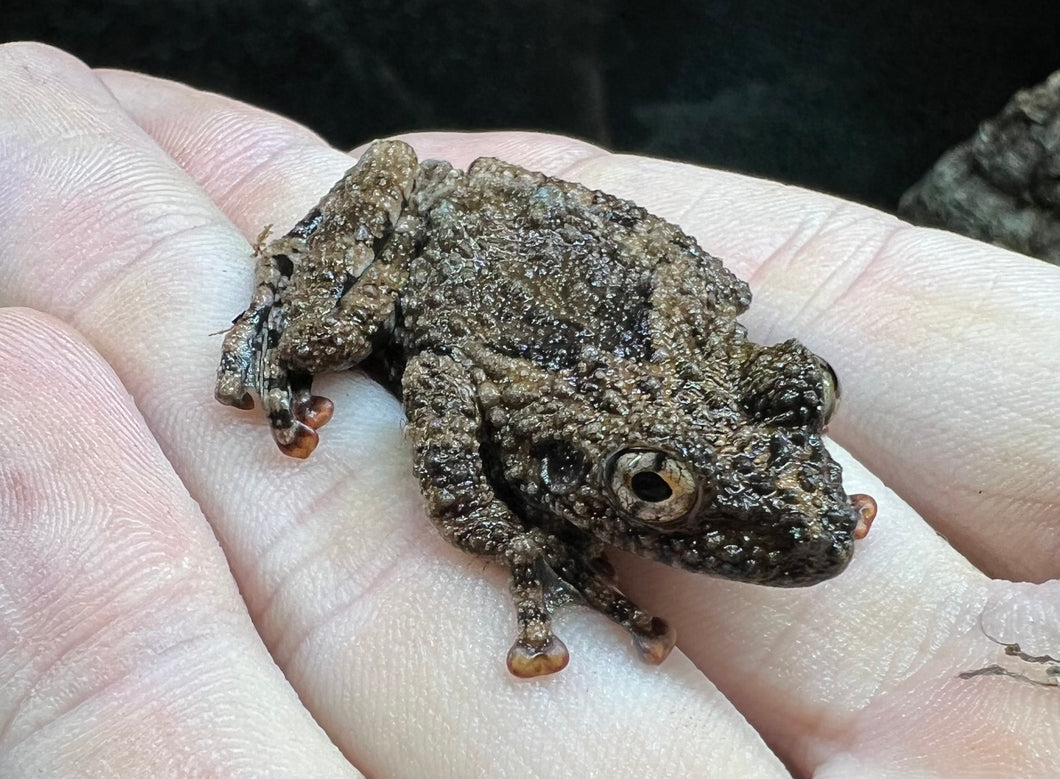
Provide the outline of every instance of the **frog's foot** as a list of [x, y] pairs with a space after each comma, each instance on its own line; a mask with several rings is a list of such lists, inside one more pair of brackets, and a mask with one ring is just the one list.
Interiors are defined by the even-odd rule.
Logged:
[[560, 671], [569, 663], [569, 653], [562, 641], [551, 634], [545, 644], [539, 647], [526, 642], [521, 638], [514, 643], [507, 655], [507, 667], [512, 674], [521, 678], [529, 678], [546, 675]]
[[626, 597], [617, 586], [614, 569], [602, 554], [582, 559], [570, 556], [555, 568], [557, 574], [580, 594], [586, 603], [626, 629], [630, 633], [634, 646], [644, 661], [660, 665], [668, 656], [676, 643], [676, 631], [665, 621], [646, 612]]
[[566, 646], [552, 633], [551, 618], [554, 609], [575, 600], [583, 602], [622, 626], [630, 633], [635, 649], [646, 662], [658, 664], [664, 661], [676, 643], [676, 631], [663, 620], [647, 613], [627, 598], [616, 585], [614, 570], [604, 556], [593, 550], [569, 548], [558, 539], [539, 530], [520, 535], [508, 545], [506, 556], [512, 575], [512, 593], [518, 614], [519, 637], [507, 655], [508, 668], [515, 676], [528, 677], [553, 673], [565, 667], [570, 659]]
[[291, 400], [293, 413], [296, 419], [312, 430], [317, 430], [328, 422], [332, 417], [334, 410], [334, 403], [327, 397], [312, 395], [310, 391], [310, 377], [304, 377], [304, 385], [292, 390]]
[[665, 620], [657, 617], [652, 617], [646, 626], [627, 626], [631, 634], [634, 645], [644, 660], [649, 663], [658, 665], [663, 662], [669, 655], [676, 643], [676, 630], [669, 625]]
[[310, 394], [311, 375], [290, 372], [278, 361], [275, 348], [266, 347], [262, 354], [259, 316], [254, 311], [249, 311], [236, 321], [226, 340], [215, 392], [218, 401], [245, 410], [254, 407], [252, 391], [260, 396], [273, 431], [273, 437], [281, 451], [292, 457], [305, 458], [314, 450], [318, 441], [317, 430], [331, 419], [334, 407], [330, 399]]
[[255, 300], [250, 307], [236, 318], [227, 332], [223, 343], [221, 360], [218, 369], [214, 397], [223, 404], [246, 410], [254, 408], [252, 391], [256, 391], [256, 372], [263, 327], [269, 311], [269, 306]]
[[260, 235], [254, 250], [256, 264], [255, 287], [251, 301], [247, 308], [235, 318], [225, 335], [214, 397], [221, 403], [243, 409], [251, 409], [254, 405], [253, 394], [262, 395], [262, 377], [260, 373], [265, 362], [263, 358], [287, 321], [280, 302], [282, 292], [289, 281], [293, 270], [292, 257], [298, 256], [304, 249], [304, 237], [294, 232], [265, 248], [261, 244], [266, 236], [267, 230]]
[[312, 395], [310, 391], [311, 375], [298, 373], [289, 373], [273, 361], [266, 369], [262, 389], [263, 404], [271, 426], [274, 439], [281, 451], [289, 456], [301, 459], [308, 457], [316, 447], [319, 440], [316, 430], [328, 422], [333, 414], [333, 403], [325, 397]]

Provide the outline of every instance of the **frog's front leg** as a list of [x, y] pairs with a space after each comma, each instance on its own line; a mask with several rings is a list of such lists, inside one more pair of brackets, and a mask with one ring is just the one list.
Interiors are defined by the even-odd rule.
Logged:
[[408, 362], [402, 382], [408, 435], [414, 447], [416, 468], [427, 504], [428, 513], [446, 540], [473, 554], [487, 556], [505, 565], [511, 573], [511, 590], [517, 612], [518, 636], [507, 657], [508, 668], [515, 676], [528, 677], [552, 673], [566, 666], [569, 656], [566, 647], [552, 632], [550, 605], [553, 592], [544, 567], [569, 555], [562, 540], [537, 528], [530, 528], [496, 496], [485, 474], [479, 448], [482, 421], [473, 384], [464, 368], [449, 356], [421, 353]]
[[626, 597], [616, 586], [614, 571], [603, 556], [601, 541], [570, 542], [541, 528], [529, 526], [497, 496], [487, 478], [480, 452], [482, 419], [473, 384], [466, 369], [450, 357], [423, 352], [408, 362], [402, 382], [407, 421], [407, 434], [415, 449], [416, 467], [431, 518], [448, 541], [470, 553], [491, 557], [510, 569], [512, 595], [517, 612], [518, 636], [506, 658], [510, 672], [524, 678], [556, 672], [566, 666], [569, 656], [565, 645], [552, 633], [552, 609], [577, 597], [628, 630], [643, 659], [657, 664], [666, 658], [675, 644], [675, 632], [663, 620], [651, 616]]
[[647, 613], [623, 594], [616, 584], [614, 570], [601, 552], [594, 555], [570, 555], [554, 564], [556, 574], [576, 590], [585, 603], [608, 617], [628, 631], [638, 652], [645, 661], [654, 664], [659, 664], [668, 657], [676, 642], [676, 631], [664, 620]]

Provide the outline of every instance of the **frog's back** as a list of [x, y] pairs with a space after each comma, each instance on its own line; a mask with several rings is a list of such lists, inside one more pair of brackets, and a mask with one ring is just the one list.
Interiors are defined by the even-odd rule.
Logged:
[[679, 258], [695, 271], [689, 282], [702, 288], [704, 302], [733, 315], [747, 306], [748, 289], [682, 231], [627, 201], [489, 158], [481, 158], [465, 174], [442, 163], [425, 162], [413, 205], [424, 219], [424, 247], [411, 262], [408, 284], [402, 296], [400, 317], [406, 348], [414, 351], [452, 346], [470, 338], [501, 352], [531, 360], [553, 370], [571, 366], [585, 345], [637, 362], [651, 355], [653, 299], [662, 268]]

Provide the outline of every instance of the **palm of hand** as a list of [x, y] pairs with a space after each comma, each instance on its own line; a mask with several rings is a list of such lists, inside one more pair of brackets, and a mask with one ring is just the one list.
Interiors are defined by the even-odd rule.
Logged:
[[[657, 669], [641, 665], [611, 627], [576, 609], [559, 617], [575, 659], [562, 676], [541, 683], [510, 680], [501, 662], [510, 624], [504, 576], [447, 547], [424, 521], [393, 398], [355, 373], [324, 378], [320, 388], [344, 410], [329, 425], [329, 447], [300, 467], [275, 454], [257, 419], [215, 405], [209, 395], [219, 342], [249, 283], [246, 242], [266, 223], [291, 224], [349, 164], [349, 158], [283, 120], [211, 95], [126, 73], [93, 74], [68, 58], [38, 47], [3, 49], [0, 227], [5, 305], [0, 317], [5, 427], [0, 446], [0, 674], [8, 698], [0, 764], [7, 772], [350, 775], [357, 768], [375, 774], [786, 774], [777, 756], [801, 773], [843, 772], [1055, 774], [1060, 766], [1056, 730], [1043, 730], [1058, 690], [999, 675], [958, 677], [994, 663], [1046, 682], [1050, 662], [1030, 662], [989, 641], [1019, 642], [1026, 656], [1058, 655], [1056, 584], [1012, 584], [983, 574], [1039, 581], [1057, 576], [1060, 529], [1060, 402], [1054, 388], [1060, 375], [1060, 273], [1054, 268], [951, 236], [908, 228], [871, 210], [764, 182], [667, 163], [612, 156], [567, 140], [521, 135], [416, 137], [419, 153], [461, 164], [487, 153], [626, 196], [683, 226], [755, 287], [756, 302], [744, 321], [761, 342], [796, 334], [833, 363], [845, 382], [845, 402], [830, 431], [891, 487], [840, 450], [849, 488], [878, 498], [881, 518], [847, 573], [812, 590], [780, 591], [697, 577], [631, 558], [617, 562], [632, 597], [675, 618], [682, 650]], [[910, 505], [952, 540], [943, 542]]]

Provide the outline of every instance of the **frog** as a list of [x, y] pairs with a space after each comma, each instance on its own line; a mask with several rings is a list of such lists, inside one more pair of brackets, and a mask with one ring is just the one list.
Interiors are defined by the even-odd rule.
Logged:
[[296, 459], [310, 456], [335, 406], [311, 391], [315, 375], [362, 366], [380, 378], [404, 404], [405, 431], [428, 517], [448, 543], [507, 568], [518, 631], [505, 660], [511, 674], [526, 678], [554, 673], [567, 666], [570, 651], [552, 629], [556, 610], [570, 603], [583, 603], [625, 628], [642, 659], [660, 664], [675, 646], [676, 632], [667, 621], [642, 609], [624, 594], [607, 553], [617, 549], [688, 571], [783, 588], [810, 585], [840, 574], [877, 511], [872, 497], [844, 492], [841, 469], [821, 439], [841, 393], [831, 366], [794, 339], [768, 346], [754, 344], [737, 318], [751, 304], [750, 288], [683, 230], [632, 202], [486, 156], [462, 170], [440, 160], [420, 161], [412, 147], [399, 139], [374, 141], [341, 179], [287, 234], [257, 246], [253, 298], [225, 335], [215, 391], [217, 401], [248, 410], [260, 399], [279, 450]]

